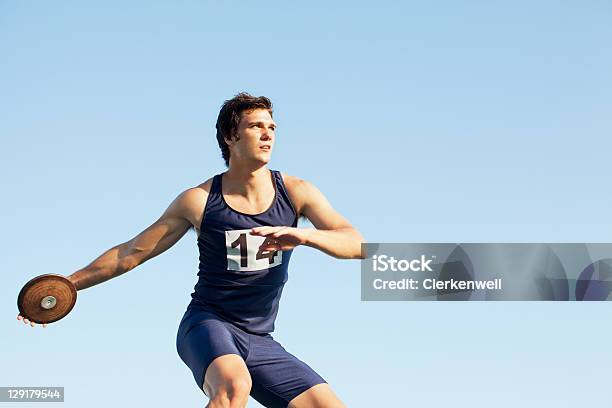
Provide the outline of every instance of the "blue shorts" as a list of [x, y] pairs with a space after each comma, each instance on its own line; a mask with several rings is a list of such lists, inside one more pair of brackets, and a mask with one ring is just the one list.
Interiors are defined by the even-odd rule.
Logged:
[[245, 362], [252, 380], [251, 396], [261, 404], [267, 407], [287, 407], [291, 400], [311, 387], [326, 381], [309, 366], [288, 352], [269, 334], [252, 334], [223, 319], [209, 310], [191, 307], [186, 312], [179, 326], [176, 342], [177, 351], [181, 359], [191, 370], [199, 389], [203, 391], [204, 377], [208, 366], [217, 357], [227, 354], [239, 354]]

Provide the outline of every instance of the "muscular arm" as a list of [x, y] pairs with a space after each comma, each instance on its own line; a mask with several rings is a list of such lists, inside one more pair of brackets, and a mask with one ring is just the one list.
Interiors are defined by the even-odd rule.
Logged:
[[301, 213], [308, 218], [315, 228], [306, 229], [306, 240], [305, 245], [318, 249], [336, 258], [353, 259], [362, 257], [361, 250], [361, 243], [365, 241], [362, 235], [339, 213], [334, 209], [324, 195], [315, 186], [308, 182], [300, 179], [297, 183], [299, 198], [302, 204], [301, 209]]
[[143, 231], [130, 240], [106, 251], [88, 265], [68, 276], [78, 290], [87, 288], [120, 275], [133, 269], [148, 260], [162, 253], [174, 245], [189, 229], [193, 225], [190, 219], [190, 214], [193, 214], [195, 199], [198, 192], [193, 189], [189, 189], [178, 195], [165, 211], [160, 218]]

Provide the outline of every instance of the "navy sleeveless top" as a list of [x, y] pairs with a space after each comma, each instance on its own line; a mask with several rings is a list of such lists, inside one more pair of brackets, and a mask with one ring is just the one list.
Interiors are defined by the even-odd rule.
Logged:
[[263, 253], [259, 248], [266, 241], [265, 237], [250, 235], [249, 229], [261, 226], [297, 226], [297, 214], [288, 194], [280, 172], [271, 170], [272, 179], [275, 187], [275, 197], [271, 205], [266, 211], [255, 215], [245, 214], [231, 208], [225, 201], [222, 194], [222, 174], [214, 176], [205, 208], [197, 242], [199, 250], [199, 264], [198, 281], [191, 296], [192, 300], [188, 308], [197, 307], [211, 311], [228, 321], [249, 332], [257, 334], [265, 334], [273, 331], [283, 287], [288, 279], [288, 266], [292, 250]]

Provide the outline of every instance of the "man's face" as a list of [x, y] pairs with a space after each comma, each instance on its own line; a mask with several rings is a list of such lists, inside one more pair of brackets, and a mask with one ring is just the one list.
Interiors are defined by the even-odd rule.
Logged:
[[230, 149], [230, 157], [233, 162], [255, 162], [258, 164], [267, 164], [270, 159], [275, 139], [275, 131], [276, 125], [267, 109], [255, 109], [251, 111], [242, 111], [241, 118], [237, 131], [238, 140], [226, 140]]

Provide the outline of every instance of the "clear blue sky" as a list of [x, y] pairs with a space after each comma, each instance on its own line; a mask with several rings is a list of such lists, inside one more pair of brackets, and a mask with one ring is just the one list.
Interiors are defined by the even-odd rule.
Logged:
[[[271, 167], [312, 181], [370, 242], [610, 242], [612, 193], [609, 185], [612, 118], [612, 5], [606, 1], [283, 2], [137, 1], [0, 1], [0, 170], [3, 237], [0, 283], [0, 386], [65, 386], [67, 407], [147, 406], [203, 407], [206, 400], [175, 350], [176, 329], [197, 278], [196, 235], [191, 231], [171, 250], [119, 278], [80, 292], [76, 307], [67, 318], [44, 329], [31, 329], [16, 321], [16, 295], [26, 280], [43, 273], [71, 274], [111, 247], [131, 238], [155, 220], [178, 193], [224, 170], [213, 127], [221, 103], [241, 90], [270, 97], [276, 106], [277, 142]], [[360, 302], [360, 263], [336, 260], [307, 247], [295, 250], [274, 337], [325, 377], [349, 407], [541, 407], [600, 406], [608, 401], [611, 332], [609, 303], [509, 303]]]

